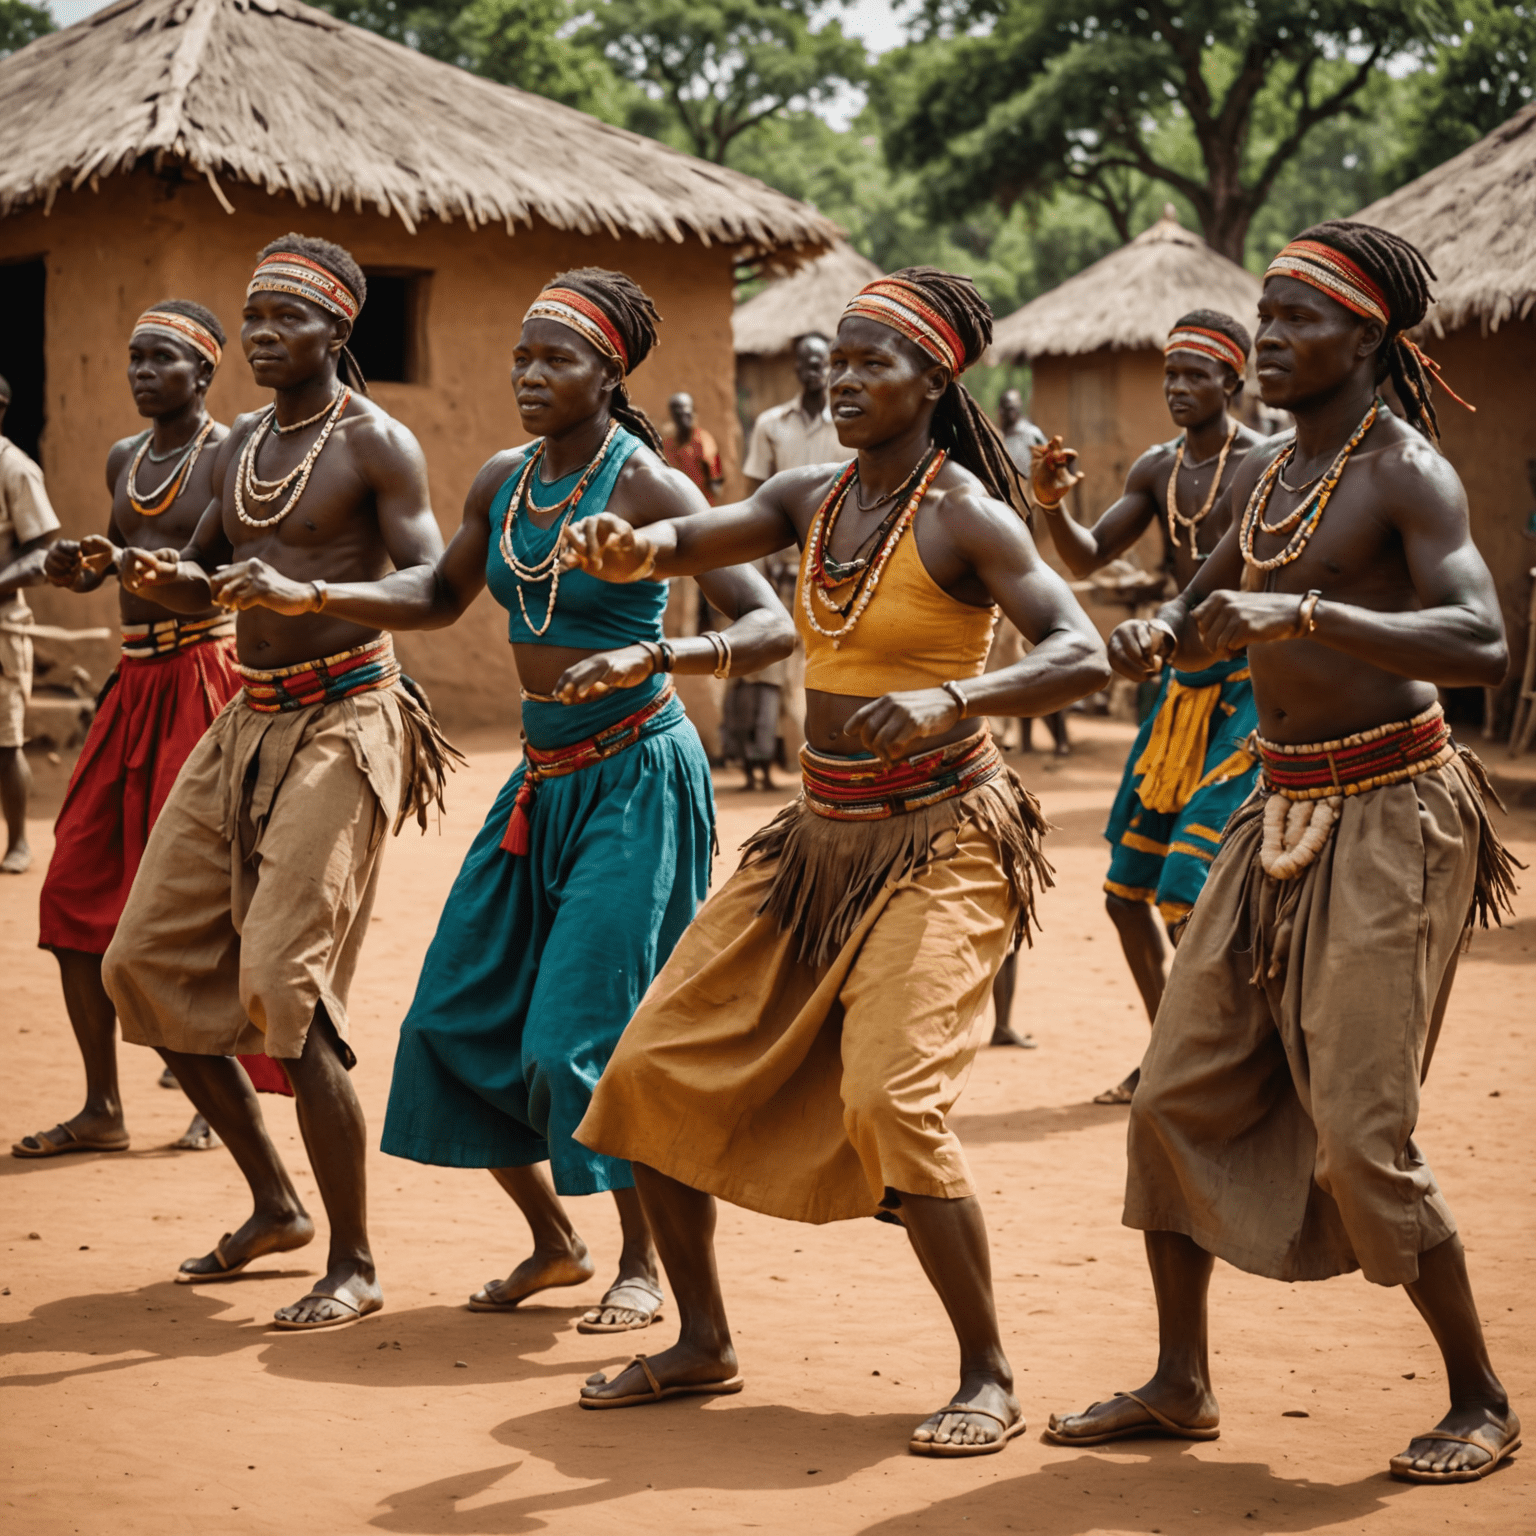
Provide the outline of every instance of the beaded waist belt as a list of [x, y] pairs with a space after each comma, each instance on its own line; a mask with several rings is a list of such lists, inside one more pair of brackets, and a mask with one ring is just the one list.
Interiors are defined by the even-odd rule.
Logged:
[[659, 694], [640, 709], [587, 739], [559, 748], [547, 750], [536, 749], [524, 742], [525, 770], [500, 847], [504, 851], [517, 856], [527, 856], [530, 845], [530, 813], [538, 784], [543, 780], [567, 776], [619, 754], [640, 740], [645, 726], [675, 697], [675, 688], [669, 682]]
[[1002, 758], [988, 730], [974, 736], [914, 755], [887, 768], [876, 759], [833, 758], [803, 747], [800, 754], [806, 806], [818, 816], [840, 821], [872, 821], [908, 814], [964, 794], [994, 779], [1002, 771]]
[[159, 621], [124, 625], [122, 629], [121, 653], [124, 658], [136, 660], [150, 660], [175, 653], [199, 644], [226, 638], [235, 634], [235, 618], [233, 614], [221, 613], [198, 619], [171, 618]]
[[1253, 740], [1262, 763], [1265, 787], [1289, 800], [1310, 800], [1353, 795], [1375, 788], [1402, 782], [1449, 762], [1456, 754], [1441, 707], [1437, 702], [1409, 721], [1384, 725], [1340, 740], [1314, 744], [1290, 745], [1268, 742], [1255, 734]]
[[236, 670], [244, 681], [244, 702], [253, 710], [264, 713], [287, 712], [393, 686], [401, 675], [391, 636], [385, 635], [374, 641], [322, 659], [273, 670], [260, 670], [237, 665]]

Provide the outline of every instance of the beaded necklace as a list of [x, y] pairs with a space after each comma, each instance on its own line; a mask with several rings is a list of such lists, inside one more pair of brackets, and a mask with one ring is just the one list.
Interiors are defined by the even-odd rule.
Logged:
[[[826, 595], [829, 589], [846, 583], [829, 579], [824, 556], [828, 532], [856, 477], [856, 460], [838, 477], [814, 517], [808, 537], [808, 570], [812, 579], [801, 583], [802, 605], [807, 620], [816, 633], [832, 640], [834, 650], [839, 649], [843, 638], [852, 634], [874, 595], [885, 568], [931, 484], [947, 459], [945, 450], [932, 450], [919, 479], [893, 522], [890, 532], [868, 566], [854, 579], [857, 583], [846, 604], [839, 607]], [[818, 621], [813, 604], [812, 591], [825, 609], [843, 620], [838, 629], [827, 629]]]
[[130, 506], [137, 515], [148, 518], [160, 515], [168, 509], [186, 487], [214, 424], [210, 418], [205, 417], [202, 425], [189, 443], [180, 450], [180, 457], [158, 489], [141, 495], [135, 486], [140, 467], [149, 450], [152, 434], [147, 434], [131, 462], [126, 484], [127, 495]]
[[[1239, 533], [1240, 546], [1246, 565], [1256, 570], [1268, 572], [1289, 564], [1300, 557], [1320, 523], [1325, 508], [1353, 452], [1377, 419], [1382, 402], [1376, 398], [1313, 492], [1302, 500], [1293, 511], [1274, 524], [1263, 522], [1264, 514], [1281, 471], [1296, 454], [1294, 442], [1288, 454], [1277, 456], [1264, 470], [1245, 509]], [[1259, 531], [1278, 538], [1294, 530], [1289, 542], [1272, 558], [1260, 560], [1253, 553], [1254, 535]]]
[[285, 426], [277, 422], [275, 416], [275, 405], [271, 428], [272, 432], [279, 436], [290, 435], [318, 422], [327, 414], [334, 405], [337, 397], [333, 395], [320, 410], [305, 419]]
[[[606, 459], [619, 427], [618, 420], [613, 420], [595, 456], [586, 465], [574, 489], [553, 507], [539, 510], [554, 513], [554, 520], [546, 532], [553, 532], [554, 539], [548, 554], [532, 566], [520, 560], [514, 550], [513, 529], [519, 510], [532, 509], [528, 497], [531, 479], [544, 455], [545, 440], [541, 439], [528, 455], [509, 502], [500, 533], [500, 546], [504, 560], [518, 581], [517, 597], [524, 622], [535, 637], [544, 635], [550, 626], [556, 607], [561, 569], [559, 562], [561, 535], [573, 517], [588, 487]], [[523, 589], [546, 579], [551, 583], [544, 621], [536, 626], [528, 614]]]
[[[831, 509], [821, 546], [819, 578], [827, 590], [843, 585], [868, 567], [874, 549], [880, 545], [898, 517], [912, 487], [926, 471], [934, 450], [930, 449], [909, 474], [895, 489], [866, 506], [858, 498], [859, 481], [855, 475], [850, 487]], [[828, 552], [839, 517], [851, 494], [861, 513], [868, 513], [889, 500], [896, 503], [848, 561], [836, 561]]]
[[[1239, 424], [1234, 421], [1216, 459], [1216, 471], [1208, 493], [1202, 505], [1192, 517], [1187, 517], [1177, 508], [1176, 481], [1183, 463], [1187, 438], [1181, 435], [1177, 446], [1174, 464], [1167, 483], [1166, 504], [1169, 537], [1174, 548], [1180, 548], [1179, 527], [1183, 526], [1190, 531], [1190, 549], [1196, 550], [1198, 528], [1210, 513], [1217, 497], [1229, 452], [1237, 434]], [[1212, 462], [1208, 459], [1198, 464], [1189, 464], [1192, 471]]]
[[[351, 399], [351, 389], [343, 388], [330, 406], [328, 417], [315, 442], [297, 466], [279, 481], [264, 481], [255, 474], [255, 466], [259, 449], [275, 418], [275, 405], [268, 407], [265, 415], [248, 437], [242, 450], [235, 478], [235, 507], [238, 518], [249, 527], [260, 529], [274, 527], [283, 521], [301, 499], [318, 458]], [[271, 504], [291, 488], [291, 493], [277, 512], [265, 519], [252, 516], [246, 509], [246, 497], [256, 502]]]

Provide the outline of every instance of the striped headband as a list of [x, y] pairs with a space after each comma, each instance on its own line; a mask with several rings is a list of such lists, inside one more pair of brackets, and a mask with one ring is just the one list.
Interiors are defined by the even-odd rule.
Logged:
[[195, 319], [175, 311], [151, 309], [142, 313], [134, 325], [132, 335], [144, 331], [152, 331], [169, 335], [188, 344], [216, 369], [221, 361], [222, 347], [211, 331]]
[[626, 375], [630, 369], [628, 353], [621, 336], [609, 317], [588, 298], [570, 289], [552, 287], [543, 289], [525, 314], [524, 324], [530, 319], [543, 318], [554, 320], [574, 330], [605, 356], [619, 363]]
[[274, 252], [259, 263], [247, 289], [247, 298], [258, 292], [275, 291], [299, 296], [350, 322], [355, 320], [362, 305], [348, 286], [327, 269], [295, 252]]
[[1245, 372], [1247, 356], [1234, 340], [1223, 333], [1203, 327], [1182, 324], [1170, 332], [1164, 347], [1165, 356], [1177, 351], [1195, 352], [1222, 362], [1241, 375]]
[[893, 278], [880, 278], [865, 286], [850, 302], [844, 311], [843, 318], [855, 315], [865, 316], [896, 330], [913, 342], [958, 378], [966, 369], [965, 346], [952, 326], [928, 304], [918, 286]]
[[1266, 269], [1265, 276], [1286, 275], [1311, 285], [1358, 315], [1390, 325], [1390, 312], [1386, 296], [1377, 284], [1355, 263], [1332, 248], [1315, 241], [1297, 239], [1284, 247]]

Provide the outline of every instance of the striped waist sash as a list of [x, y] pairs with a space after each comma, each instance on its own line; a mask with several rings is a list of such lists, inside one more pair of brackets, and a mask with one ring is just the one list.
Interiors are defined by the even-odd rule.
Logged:
[[817, 815], [838, 821], [871, 821], [904, 815], [957, 797], [992, 780], [1003, 770], [1002, 758], [988, 730], [971, 737], [912, 756], [888, 767], [876, 759], [831, 758], [804, 746], [800, 754], [806, 806]]
[[235, 616], [226, 612], [196, 619], [175, 617], [157, 621], [122, 625], [121, 653], [124, 658], [135, 660], [153, 660], [197, 645], [230, 637], [235, 633]]
[[261, 713], [280, 713], [334, 701], [366, 692], [390, 689], [402, 675], [389, 635], [335, 655], [274, 670], [264, 670], [235, 666], [244, 683], [244, 699], [249, 708]]
[[1376, 788], [1405, 781], [1450, 762], [1457, 753], [1438, 701], [1412, 720], [1384, 725], [1337, 741], [1298, 745], [1272, 743], [1256, 735], [1251, 739], [1262, 762], [1265, 787], [1289, 800], [1311, 800], [1358, 794]]
[[655, 697], [637, 711], [590, 737], [564, 747], [546, 750], [534, 748], [524, 742], [525, 770], [500, 847], [514, 856], [527, 856], [530, 846], [530, 815], [538, 784], [543, 780], [567, 776], [619, 754], [641, 740], [646, 725], [675, 697], [675, 688], [669, 683]]

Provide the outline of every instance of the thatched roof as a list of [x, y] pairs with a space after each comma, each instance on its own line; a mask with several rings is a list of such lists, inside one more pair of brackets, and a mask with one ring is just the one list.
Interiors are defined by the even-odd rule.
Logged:
[[40, 39], [0, 63], [0, 215], [140, 166], [179, 162], [211, 183], [222, 201], [238, 194], [219, 180], [249, 183], [307, 204], [371, 206], [412, 228], [430, 216], [479, 224], [544, 221], [558, 229], [681, 241], [689, 236], [759, 254], [789, 247], [823, 250], [836, 228], [813, 210], [755, 180], [541, 98], [466, 73], [293, 0], [121, 0], [68, 29]]
[[797, 337], [816, 330], [833, 336], [845, 305], [861, 287], [883, 274], [880, 268], [840, 239], [832, 249], [790, 276], [777, 280], [736, 308], [733, 318], [734, 347], [737, 354], [774, 355], [788, 351]]
[[1181, 227], [1171, 204], [1157, 223], [1125, 245], [997, 323], [988, 362], [1012, 362], [1049, 354], [1076, 355], [1107, 348], [1136, 349], [1161, 348], [1170, 328], [1181, 315], [1199, 307], [1226, 312], [1251, 329], [1261, 288], [1258, 278], [1209, 247], [1201, 237]]
[[1510, 318], [1526, 318], [1536, 306], [1536, 105], [1528, 106], [1475, 145], [1353, 216], [1358, 221], [1379, 225], [1410, 240], [1423, 252], [1440, 278], [1434, 286], [1437, 301], [1426, 322], [1441, 334], [1476, 320], [1488, 331]]

